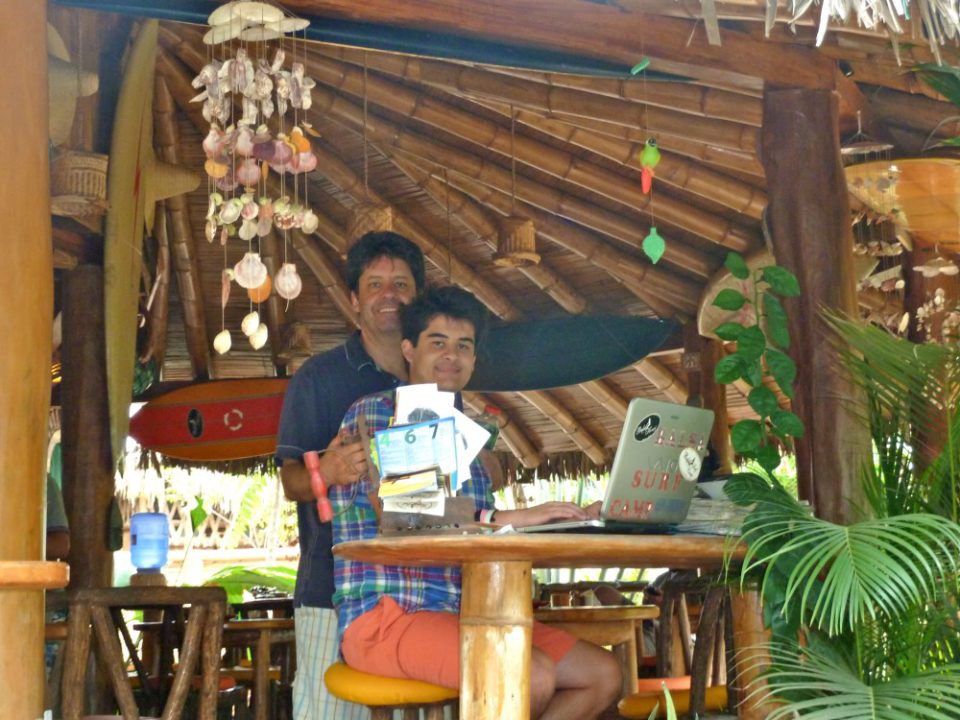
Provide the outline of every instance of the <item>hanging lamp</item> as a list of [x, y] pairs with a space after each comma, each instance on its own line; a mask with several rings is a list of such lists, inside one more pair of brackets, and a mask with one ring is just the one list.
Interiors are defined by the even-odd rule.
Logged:
[[515, 136], [515, 114], [511, 105], [511, 197], [512, 201], [511, 214], [500, 220], [496, 252], [492, 258], [496, 265], [504, 267], [520, 267], [538, 264], [541, 256], [536, 252], [536, 231], [533, 221], [529, 218], [516, 213], [516, 158], [514, 146]]

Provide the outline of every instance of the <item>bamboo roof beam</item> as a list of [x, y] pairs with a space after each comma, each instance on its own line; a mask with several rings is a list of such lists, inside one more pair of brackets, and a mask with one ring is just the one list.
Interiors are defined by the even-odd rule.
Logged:
[[[328, 259], [318, 245], [317, 239], [306, 235], [298, 230], [293, 230], [290, 235], [293, 247], [330, 297], [332, 302], [351, 326], [357, 327], [357, 318], [351, 302], [349, 289], [341, 277], [339, 271]], [[342, 231], [330, 225], [329, 220], [318, 214], [325, 227], [318, 229], [318, 233], [325, 234], [334, 230], [342, 236]]]
[[[608, 273], [664, 317], [693, 317], [696, 313], [700, 286], [667, 270], [629, 256], [595, 237], [592, 233], [557, 219], [548, 212], [524, 204], [523, 213], [533, 219], [539, 235], [583, 257]], [[456, 173], [448, 175], [449, 182], [482, 204], [497, 208], [508, 213], [513, 201], [507, 193], [500, 192]]]
[[[692, 193], [716, 202], [754, 219], [760, 219], [767, 202], [766, 193], [755, 187], [724, 174], [712, 171], [671, 153], [669, 143], [658, 140], [660, 144], [661, 159], [656, 169], [656, 179], [684, 191]], [[639, 171], [641, 167], [637, 157], [647, 139], [622, 142], [561, 121], [548, 119], [532, 112], [520, 111], [515, 113], [516, 121], [541, 132], [615, 161], [626, 167]], [[484, 102], [480, 104], [509, 116], [509, 107], [500, 103]], [[650, 136], [657, 137], [659, 133], [650, 133]]]
[[[635, 183], [625, 182], [623, 176], [551, 146], [521, 135], [511, 135], [510, 128], [483, 119], [451, 105], [417, 93], [401, 85], [370, 75], [364, 83], [363, 72], [350, 65], [327, 59], [315, 57], [306, 61], [307, 69], [317, 82], [358, 98], [364, 97], [364, 89], [370, 102], [381, 104], [395, 112], [445, 131], [519, 162], [623, 204], [635, 211], [653, 212], [660, 221], [699, 235], [713, 242], [729, 247], [750, 245], [753, 240], [751, 232], [744, 227], [713, 213], [679, 201], [663, 192], [647, 195], [638, 192]], [[349, 102], [338, 94], [326, 92], [318, 86], [312, 93], [315, 112], [349, 113]], [[368, 136], [377, 142], [385, 130], [383, 120], [371, 128], [368, 123]], [[412, 131], [395, 127], [392, 133], [396, 142], [401, 142]], [[343, 120], [356, 123], [355, 119], [340, 116]]]
[[[604, 120], [627, 127], [683, 137], [756, 155], [758, 124], [751, 126], [738, 121], [715, 119], [701, 113], [693, 114], [646, 104], [639, 98], [624, 99], [565, 87], [533, 82], [471, 66], [382, 53], [366, 53], [367, 66], [459, 95], [499, 101], [537, 112], [551, 112], [557, 115]], [[736, 108], [738, 97], [731, 93], [729, 114]], [[342, 58], [352, 64], [357, 61]]]
[[669, 370], [666, 366], [654, 359], [647, 357], [635, 364], [634, 368], [672, 402], [679, 403], [686, 403], [689, 392], [685, 382]]
[[[476, 180], [499, 191], [515, 186], [517, 197], [548, 212], [557, 214], [621, 240], [634, 248], [638, 248], [649, 229], [646, 219], [638, 213], [631, 217], [604, 209], [592, 203], [526, 178], [518, 173], [514, 179], [508, 170], [475, 156], [422, 136], [409, 130], [402, 130], [378, 117], [375, 123], [368, 124], [367, 134], [371, 141], [377, 144], [381, 152], [392, 157], [394, 149], [414, 158], [420, 158]], [[668, 244], [663, 261], [679, 269], [708, 279], [716, 269], [715, 259], [691, 246], [675, 241]], [[358, 133], [362, 130], [362, 114], [358, 108], [337, 95], [328, 92], [323, 99], [325, 110], [318, 125], [333, 121], [341, 122]], [[745, 249], [759, 244], [758, 238], [751, 242], [739, 239], [733, 244]], [[320, 94], [315, 87], [315, 103]]]
[[[541, 459], [533, 444], [518, 425], [510, 413], [500, 407], [504, 421], [500, 427], [500, 436], [512, 453], [524, 467], [531, 469], [540, 465]], [[480, 393], [464, 391], [462, 395], [464, 403], [476, 413], [481, 413], [487, 404], [496, 404]]]
[[[167, 230], [172, 241], [171, 250], [183, 315], [187, 347], [190, 357], [192, 371], [195, 379], [204, 379], [210, 377], [210, 352], [202, 289], [197, 261], [195, 238], [186, 197], [179, 195], [167, 199], [165, 203], [168, 223]], [[162, 53], [158, 52], [158, 74], [155, 80], [154, 109], [154, 139], [159, 156], [167, 163], [178, 164], [178, 136], [176, 125], [174, 96], [167, 82], [167, 76], [177, 70]]]
[[558, 425], [564, 432], [591, 460], [595, 465], [603, 465], [607, 460], [607, 456], [603, 447], [581, 424], [570, 412], [549, 393], [545, 391], [528, 391], [517, 394], [524, 400]]
[[[409, 161], [394, 157], [393, 161], [396, 166], [416, 183], [441, 206], [449, 206], [449, 212], [460, 220], [493, 250], [497, 250], [498, 227], [482, 208], [462, 193], [432, 176]], [[577, 314], [583, 313], [587, 305], [587, 300], [543, 260], [538, 264], [515, 268], [570, 313]]]
[[[760, 127], [762, 120], [762, 107], [759, 93], [733, 92], [691, 83], [663, 81], [647, 81], [639, 76], [626, 79], [529, 70], [503, 66], [482, 65], [483, 72], [521, 79], [555, 88], [567, 89], [667, 108], [684, 113]], [[357, 65], [364, 65], [364, 53], [368, 67], [414, 80], [431, 83], [430, 77], [419, 70], [437, 64], [446, 65], [450, 63], [394, 53], [376, 53], [342, 46], [319, 46], [317, 52]]]
[[[521, 313], [500, 291], [474, 271], [464, 262], [450, 255], [447, 248], [439, 243], [415, 221], [394, 206], [393, 211], [395, 228], [419, 246], [427, 259], [440, 269], [449, 272], [451, 281], [474, 293], [495, 315], [507, 320], [518, 318]], [[319, 143], [314, 143], [314, 152], [318, 160], [318, 167], [322, 167], [324, 175], [357, 201], [385, 202], [355, 173], [335, 154]]]
[[512, 0], [508, 3], [461, 3], [446, 5], [434, 3], [397, 3], [393, 0], [368, 0], [359, 4], [350, 0], [287, 0], [286, 6], [293, 11], [318, 17], [343, 17], [380, 24], [388, 17], [392, 25], [470, 37], [477, 37], [582, 54], [625, 64], [625, 69], [632, 67], [643, 53], [651, 58], [653, 67], [666, 72], [759, 90], [763, 85], [832, 88], [832, 65], [807, 48], [759, 45], [748, 34], [724, 28], [721, 47], [710, 45], [699, 21], [672, 18], [624, 10], [621, 3], [601, 4], [584, 0], [567, 0], [545, 3], [541, 0]]
[[166, 351], [169, 320], [170, 266], [170, 248], [172, 241], [169, 235], [165, 201], [159, 201], [155, 216], [154, 235], [157, 241], [157, 269], [147, 311], [149, 315], [149, 333], [145, 348], [138, 359], [142, 364], [154, 360], [158, 368], [162, 368]]
[[595, 380], [579, 384], [579, 387], [591, 397], [597, 403], [617, 418], [621, 423], [626, 420], [627, 405], [627, 401], [621, 397], [619, 393], [612, 387], [610, 383], [604, 380]]

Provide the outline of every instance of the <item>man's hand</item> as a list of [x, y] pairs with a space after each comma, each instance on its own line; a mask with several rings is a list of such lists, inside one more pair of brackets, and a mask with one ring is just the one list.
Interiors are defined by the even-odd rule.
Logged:
[[548, 502], [534, 507], [521, 510], [507, 511], [497, 511], [494, 522], [503, 525], [510, 524], [517, 528], [543, 524], [556, 521], [586, 520], [591, 518], [587, 510], [571, 502]]
[[[338, 433], [320, 456], [320, 469], [324, 480], [328, 487], [335, 485], [348, 485], [356, 482], [366, 473], [367, 467], [363, 446], [360, 441], [345, 444]], [[286, 458], [281, 468], [281, 478], [286, 498], [292, 501], [307, 502], [315, 499], [306, 468], [301, 460]]]

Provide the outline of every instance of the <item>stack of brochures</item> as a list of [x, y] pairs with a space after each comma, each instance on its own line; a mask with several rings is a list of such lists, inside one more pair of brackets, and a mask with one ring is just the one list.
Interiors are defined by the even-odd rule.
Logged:
[[676, 527], [677, 531], [681, 533], [709, 534], [718, 535], [740, 535], [743, 521], [753, 506], [739, 506], [726, 499], [705, 499], [696, 497], [692, 499], [688, 514], [685, 520]]

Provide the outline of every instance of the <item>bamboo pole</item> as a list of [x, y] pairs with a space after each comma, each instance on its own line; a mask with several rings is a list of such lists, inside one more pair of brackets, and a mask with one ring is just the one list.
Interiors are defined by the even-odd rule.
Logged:
[[[359, 132], [364, 117], [361, 110], [343, 97], [341, 92], [362, 98], [365, 88], [370, 101], [494, 151], [560, 179], [621, 203], [635, 210], [650, 210], [661, 221], [699, 235], [713, 242], [731, 247], [751, 245], [755, 239], [749, 230], [710, 212], [676, 200], [662, 192], [645, 196], [621, 176], [593, 163], [521, 135], [511, 137], [509, 129], [394, 83], [370, 76], [364, 84], [362, 72], [348, 65], [325, 59], [315, 59], [307, 62], [308, 71], [320, 82], [338, 92], [333, 94], [318, 87], [313, 90], [313, 103], [318, 114], [330, 114]], [[415, 133], [380, 120], [367, 125], [367, 135], [373, 142], [394, 144], [403, 147], [408, 139], [417, 145]]]
[[628, 403], [619, 394], [609, 383], [603, 380], [595, 380], [579, 384], [579, 387], [591, 397], [597, 403], [617, 418], [621, 423], [625, 420]]
[[[4, 500], [0, 504], [0, 561], [41, 562], [44, 551], [44, 481], [47, 417], [49, 407], [53, 309], [53, 261], [49, 203], [46, 3], [14, 0], [0, 3], [0, 47], [8, 48], [8, 68], [0, 81], [4, 99], [0, 106], [0, 130], [12, 140], [5, 154], [9, 169], [0, 198], [9, 233], [5, 246], [6, 265], [16, 279], [0, 295], [0, 326], [11, 344], [0, 360], [0, 488]], [[6, 692], [0, 693], [0, 718], [37, 718], [42, 714], [44, 691], [43, 648], [43, 589], [0, 589], [0, 622], [5, 638], [0, 644], [0, 667], [4, 670]]]
[[564, 116], [598, 119], [650, 132], [655, 129], [666, 135], [676, 135], [756, 155], [758, 123], [750, 126], [737, 121], [716, 119], [702, 113], [692, 114], [641, 102], [639, 96], [629, 99], [585, 92], [573, 88], [526, 81], [467, 65], [405, 57], [380, 53], [367, 53], [366, 58], [369, 67], [447, 91], [456, 95], [492, 99], [538, 112], [548, 111]]
[[[534, 468], [540, 464], [541, 459], [534, 445], [519, 426], [510, 412], [501, 407], [501, 413], [505, 421], [500, 425], [500, 435], [512, 453], [521, 463], [525, 468]], [[487, 404], [498, 404], [490, 401], [487, 397], [480, 393], [465, 391], [462, 393], [464, 403], [476, 413], [481, 413]]]
[[[670, 139], [663, 139], [661, 133], [649, 132], [646, 136], [656, 138], [660, 144], [661, 159], [656, 168], [656, 180], [664, 182], [676, 188], [718, 203], [754, 219], [760, 219], [767, 202], [766, 193], [737, 179], [709, 170], [698, 164], [693, 163], [670, 152]], [[571, 145], [581, 147], [637, 171], [642, 167], [637, 158], [647, 139], [632, 139], [627, 142], [618, 141], [599, 134], [561, 121], [546, 119], [535, 113], [521, 111], [514, 113], [517, 121]], [[481, 103], [502, 113], [509, 115], [509, 108], [501, 103]]]
[[[522, 212], [532, 216], [540, 237], [553, 241], [609, 273], [616, 280], [651, 307], [661, 317], [668, 318], [677, 316], [675, 305], [658, 293], [655, 288], [676, 290], [669, 274], [628, 257], [581, 231], [577, 231], [566, 224], [558, 223], [551, 217], [523, 206]], [[441, 189], [449, 190], [457, 215], [483, 239], [493, 243], [496, 227], [478, 217], [480, 203], [472, 200], [469, 192], [463, 193], [451, 186], [461, 182], [470, 185], [469, 181], [448, 176], [445, 184], [415, 163], [397, 154], [391, 154], [391, 159], [395, 165], [436, 199]], [[484, 204], [506, 215], [514, 211], [513, 199], [482, 186], [474, 186], [474, 191], [482, 194]], [[682, 289], [676, 294], [696, 294], [693, 284], [688, 288]], [[567, 238], [567, 242], [559, 242], [553, 237], [558, 234]], [[651, 276], [646, 284], [639, 281], [649, 274]], [[571, 312], [578, 313], [583, 311], [564, 306]]]
[[[210, 348], [203, 294], [198, 265], [194, 233], [187, 198], [181, 194], [165, 200], [168, 224], [168, 231], [172, 241], [173, 264], [177, 275], [177, 283], [183, 316], [187, 346], [194, 379], [205, 379], [210, 377]], [[163, 52], [157, 52], [158, 73], [155, 79], [154, 110], [155, 128], [154, 133], [159, 155], [166, 162], [179, 165], [178, 134], [176, 126], [175, 109], [180, 103], [175, 101], [167, 82], [176, 69]]]
[[[392, 162], [440, 206], [449, 208], [449, 213], [467, 226], [492, 250], [497, 250], [498, 227], [480, 206], [470, 200], [467, 196], [435, 178], [408, 161], [394, 157]], [[587, 300], [544, 261], [538, 265], [522, 266], [516, 269], [524, 275], [571, 314], [581, 314], [587, 306]]]
[[158, 368], [162, 368], [166, 350], [169, 319], [169, 300], [171, 265], [170, 258], [170, 241], [165, 201], [159, 201], [155, 216], [154, 236], [157, 242], [157, 265], [154, 281], [154, 288], [151, 292], [151, 303], [149, 309], [149, 338], [139, 360], [144, 363], [153, 360], [157, 363]]
[[[327, 259], [317, 245], [317, 241], [298, 230], [293, 230], [292, 235], [292, 246], [310, 269], [330, 297], [333, 303], [350, 324], [356, 326], [358, 321], [350, 299], [350, 292], [334, 265]], [[327, 225], [321, 229], [316, 232], [327, 235], [334, 229], [329, 226], [329, 220], [322, 216], [318, 215], [322, 226]], [[337, 232], [343, 233], [338, 228]]]
[[666, 366], [652, 358], [647, 357], [637, 363], [634, 367], [641, 375], [649, 381], [672, 402], [679, 403], [685, 403], [688, 396], [688, 390], [685, 382], [671, 372]]
[[[542, 72], [497, 66], [485, 66], [483, 71], [507, 78], [516, 78], [554, 88], [568, 89], [672, 109], [680, 112], [712, 118], [728, 120], [758, 127], [762, 124], [762, 107], [758, 95], [739, 92], [733, 92], [696, 84], [679, 82], [648, 82], [641, 78], [622, 79], [551, 72]], [[419, 81], [432, 82], [420, 69], [438, 65], [445, 66], [449, 63], [393, 53], [382, 53], [337, 46], [318, 46], [317, 53], [362, 66], [366, 58], [369, 68]], [[673, 5], [676, 0], [667, 0]]]
[[518, 394], [531, 405], [556, 423], [564, 432], [590, 459], [595, 465], [603, 465], [607, 459], [605, 450], [602, 446], [575, 418], [570, 412], [549, 393], [544, 391], [526, 391]]

